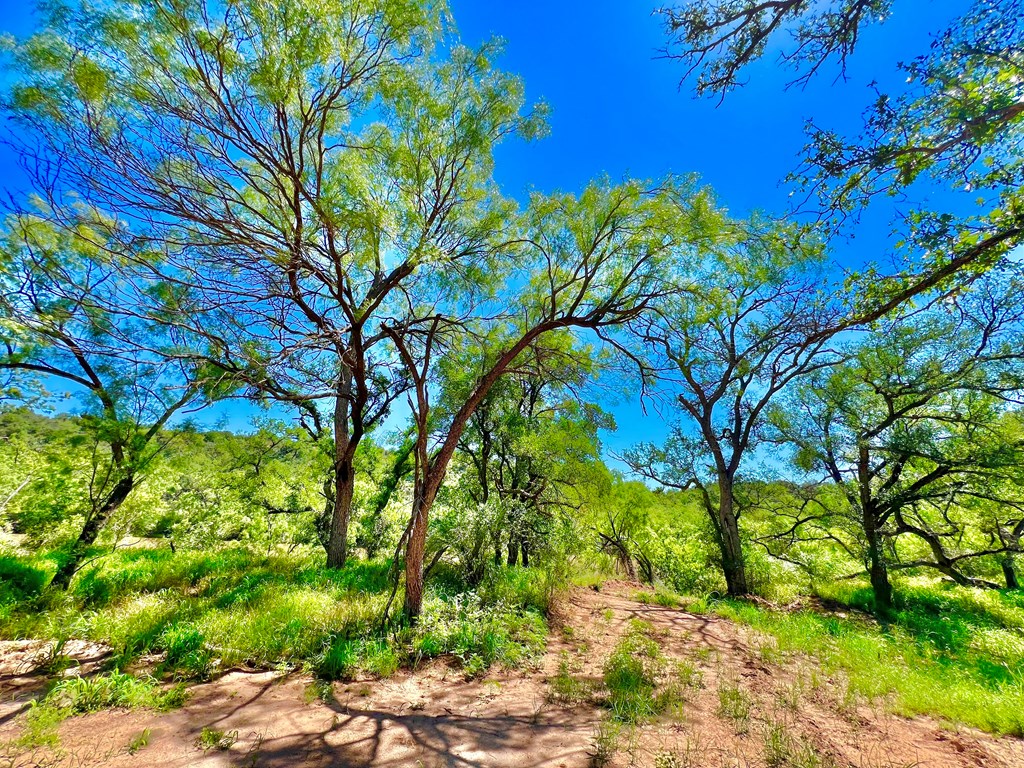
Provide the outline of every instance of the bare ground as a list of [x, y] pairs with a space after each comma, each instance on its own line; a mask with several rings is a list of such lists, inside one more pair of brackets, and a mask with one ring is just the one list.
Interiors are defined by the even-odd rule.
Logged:
[[[649, 725], [621, 731], [609, 766], [639, 765], [677, 768], [766, 767], [765, 735], [773, 729], [822, 760], [853, 768], [1024, 768], [1024, 742], [946, 726], [927, 718], [902, 719], [886, 712], [883, 701], [868, 705], [848, 697], [843, 680], [823, 676], [810, 659], [776, 659], [765, 639], [727, 620], [636, 601], [636, 585], [611, 583], [598, 590], [574, 590], [558, 611], [548, 651], [538, 668], [504, 671], [480, 680], [466, 680], [462, 672], [440, 662], [381, 681], [359, 681], [317, 690], [307, 675], [233, 671], [212, 682], [194, 686], [187, 706], [173, 712], [109, 711], [69, 719], [60, 725], [60, 748], [19, 751], [10, 743], [22, 733], [26, 708], [43, 687], [42, 679], [27, 673], [43, 644], [0, 643], [0, 745], [0, 768], [40, 766], [167, 766], [280, 768], [298, 766], [462, 768], [583, 768], [593, 764], [604, 711], [594, 702], [561, 706], [551, 701], [549, 681], [565, 658], [580, 679], [600, 679], [605, 660], [633, 618], [648, 622], [667, 657], [686, 661], [699, 671], [700, 684], [691, 688], [681, 709]], [[737, 688], [752, 705], [748, 719], [718, 715], [721, 687]], [[103, 661], [103, 648], [79, 642], [65, 650], [83, 661], [86, 675]], [[196, 743], [204, 727], [224, 734], [223, 744], [205, 750]], [[131, 755], [129, 745], [148, 729], [148, 742]]]

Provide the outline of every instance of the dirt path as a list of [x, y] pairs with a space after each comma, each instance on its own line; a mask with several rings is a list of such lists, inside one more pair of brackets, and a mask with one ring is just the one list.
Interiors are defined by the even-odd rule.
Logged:
[[[701, 685], [692, 687], [680, 712], [634, 730], [620, 732], [610, 766], [642, 765], [663, 768], [766, 767], [766, 740], [772, 729], [809, 751], [806, 763], [776, 763], [800, 768], [833, 765], [860, 768], [955, 768], [1024, 766], [1024, 743], [964, 729], [953, 732], [926, 718], [908, 720], [844, 700], [842, 681], [817, 676], [811, 660], [764, 664], [763, 639], [728, 621], [636, 601], [636, 587], [616, 582], [598, 591], [576, 589], [560, 609], [547, 653], [538, 669], [504, 672], [468, 682], [460, 671], [438, 663], [382, 681], [366, 681], [316, 688], [308, 677], [267, 672], [232, 672], [211, 683], [195, 686], [187, 706], [169, 713], [114, 711], [72, 718], [60, 726], [61, 755], [44, 748], [28, 754], [0, 750], [0, 768], [52, 765], [278, 768], [300, 766], [463, 768], [581, 768], [592, 765], [596, 736], [605, 713], [595, 702], [563, 706], [551, 702], [548, 682], [564, 659], [582, 679], [599, 680], [605, 659], [634, 618], [647, 622], [665, 655], [695, 668]], [[18, 736], [24, 720], [24, 707], [40, 683], [12, 669], [17, 657], [10, 644], [0, 647], [0, 745]], [[750, 715], [742, 721], [719, 714], [721, 689], [736, 690], [750, 705]], [[222, 748], [202, 749], [195, 744], [204, 728], [224, 735]], [[131, 755], [127, 747], [148, 729], [148, 742]], [[94, 646], [81, 649], [95, 656]]]

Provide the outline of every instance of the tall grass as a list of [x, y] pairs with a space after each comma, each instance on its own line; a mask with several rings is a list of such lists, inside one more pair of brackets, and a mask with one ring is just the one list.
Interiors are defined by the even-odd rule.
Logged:
[[0, 559], [0, 570], [17, 575], [0, 611], [0, 638], [52, 638], [72, 636], [110, 645], [115, 663], [122, 666], [144, 654], [164, 654], [158, 672], [179, 678], [204, 679], [220, 670], [243, 664], [265, 667], [281, 664], [306, 664], [326, 677], [348, 677], [359, 673], [389, 675], [398, 665], [452, 653], [475, 675], [493, 664], [519, 665], [542, 650], [546, 628], [543, 616], [551, 597], [549, 580], [541, 570], [520, 568], [497, 570], [481, 588], [471, 592], [450, 573], [428, 595], [421, 623], [415, 629], [385, 630], [379, 623], [390, 588], [388, 562], [353, 562], [343, 569], [327, 571], [318, 555], [262, 556], [237, 548], [210, 552], [171, 552], [167, 550], [125, 550], [104, 557], [82, 572], [65, 595], [43, 591], [47, 573], [17, 558]]

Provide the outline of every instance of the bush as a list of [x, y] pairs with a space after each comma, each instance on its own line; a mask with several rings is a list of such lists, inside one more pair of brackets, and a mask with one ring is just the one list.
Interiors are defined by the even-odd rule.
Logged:
[[429, 601], [412, 637], [412, 647], [416, 658], [427, 658], [448, 653], [457, 656], [470, 673], [480, 673], [495, 663], [511, 667], [533, 662], [545, 648], [547, 627], [542, 615], [530, 610], [520, 610], [503, 602], [488, 604], [472, 593], [464, 593], [446, 601], [435, 598]]
[[15, 606], [36, 598], [40, 595], [48, 580], [48, 574], [42, 570], [27, 564], [18, 558], [0, 554], [0, 609], [4, 606]]

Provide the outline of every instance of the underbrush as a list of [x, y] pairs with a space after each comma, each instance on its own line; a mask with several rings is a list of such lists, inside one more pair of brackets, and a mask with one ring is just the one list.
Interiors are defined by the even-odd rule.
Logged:
[[774, 638], [779, 651], [808, 654], [818, 660], [822, 673], [841, 677], [847, 696], [882, 701], [895, 713], [908, 716], [928, 715], [1000, 734], [1024, 736], [1024, 595], [949, 585], [923, 580], [902, 583], [896, 594], [896, 610], [890, 621], [883, 624], [859, 610], [871, 607], [871, 591], [863, 585], [840, 583], [819, 591], [821, 597], [843, 610], [802, 609], [790, 612], [741, 601], [724, 600], [712, 603], [715, 613], [748, 625]]
[[238, 548], [211, 552], [178, 552], [163, 550], [124, 550], [105, 556], [77, 576], [66, 594], [42, 589], [49, 575], [38, 565], [7, 556], [0, 561], [0, 571], [18, 576], [0, 597], [0, 638], [50, 639], [62, 644], [70, 637], [102, 643], [113, 649], [112, 664], [122, 668], [149, 653], [163, 656], [155, 672], [177, 680], [204, 680], [225, 669], [242, 664], [264, 668], [280, 665], [306, 666], [325, 678], [347, 678], [360, 674], [387, 676], [401, 666], [444, 655], [455, 657], [472, 676], [495, 664], [517, 666], [530, 662], [542, 651], [546, 632], [545, 614], [553, 595], [550, 576], [539, 569], [515, 568], [497, 569], [473, 591], [460, 582], [454, 569], [439, 568], [428, 588], [421, 620], [415, 628], [380, 624], [390, 588], [388, 562], [352, 562], [343, 569], [327, 570], [318, 554], [263, 556]]

